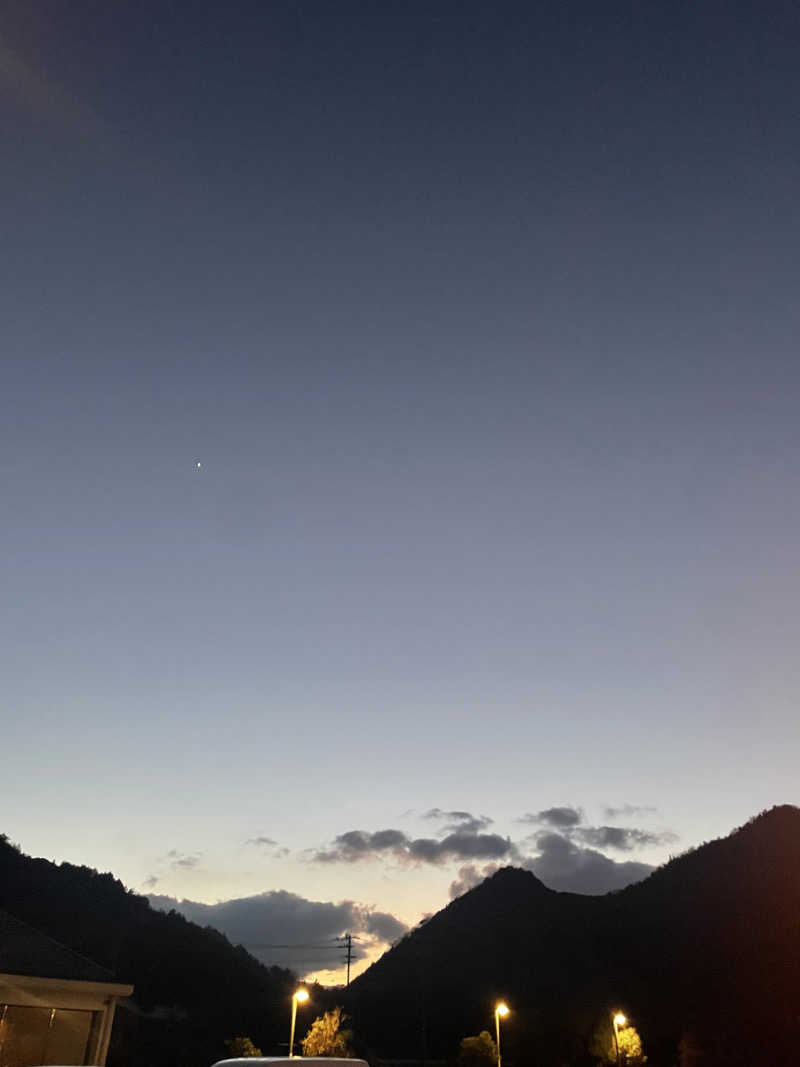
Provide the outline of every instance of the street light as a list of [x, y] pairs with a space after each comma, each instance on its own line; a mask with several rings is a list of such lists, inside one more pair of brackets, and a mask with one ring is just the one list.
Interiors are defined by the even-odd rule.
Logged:
[[500, 1034], [500, 1018], [509, 1015], [509, 1009], [504, 1002], [498, 1002], [495, 1009], [496, 1036], [497, 1058], [497, 1067], [501, 1067]]
[[620, 1052], [618, 1036], [618, 1028], [625, 1026], [627, 1020], [625, 1014], [618, 1012], [613, 1015], [613, 1024], [615, 1043], [617, 1067], [620, 1067]]
[[294, 1058], [294, 1040], [297, 1006], [298, 1002], [303, 1003], [309, 999], [309, 995], [307, 990], [301, 988], [294, 993], [292, 997], [292, 1003], [291, 1024], [289, 1050], [289, 1058]]

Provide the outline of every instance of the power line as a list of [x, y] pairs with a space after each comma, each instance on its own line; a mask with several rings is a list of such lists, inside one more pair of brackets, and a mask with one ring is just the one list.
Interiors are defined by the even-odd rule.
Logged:
[[260, 961], [267, 967], [283, 967], [291, 969], [305, 966], [314, 971], [335, 971], [339, 969], [337, 961], [330, 963], [325, 963], [318, 958], [312, 957], [311, 958], [303, 959], [292, 958], [288, 959], [273, 959]]
[[296, 943], [292, 944], [286, 943], [267, 944], [263, 943], [250, 943], [250, 948], [265, 949], [271, 949], [275, 948], [288, 949], [296, 949], [333, 950], [340, 950], [340, 946], [336, 944]]
[[321, 963], [318, 953], [331, 950], [338, 952], [344, 950], [344, 957], [342, 961], [346, 966], [346, 987], [350, 984], [351, 963], [364, 958], [360, 953], [353, 951], [353, 942], [359, 943], [363, 942], [363, 938], [355, 937], [350, 932], [333, 938], [333, 945], [329, 940], [323, 943], [251, 943], [249, 947], [253, 950], [261, 951], [270, 950], [298, 950], [313, 951], [316, 956], [294, 956], [290, 959], [276, 961], [272, 959], [266, 962], [272, 966], [290, 966], [298, 964], [317, 962]]

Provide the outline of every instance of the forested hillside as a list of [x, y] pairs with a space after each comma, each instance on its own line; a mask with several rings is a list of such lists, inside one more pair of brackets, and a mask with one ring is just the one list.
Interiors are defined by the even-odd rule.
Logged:
[[[602, 898], [550, 891], [528, 871], [505, 868], [419, 926], [340, 994], [351, 1014], [359, 1050], [382, 1058], [453, 1059], [462, 1037], [492, 1028], [494, 1003], [502, 996], [513, 1008], [504, 1025], [504, 1063], [511, 1067], [593, 1067], [609, 1044], [611, 1011], [624, 1010], [641, 1034], [650, 1067], [783, 1067], [800, 1062], [800, 810], [786, 806], [766, 812], [724, 839], [708, 843], [670, 861], [644, 881]], [[247, 1034], [267, 1053], [283, 1053], [293, 977], [286, 971], [265, 967], [213, 929], [202, 929], [179, 916], [158, 912], [107, 873], [26, 857], [4, 839], [0, 845], [0, 906], [135, 985], [134, 1004], [119, 1011], [109, 1067], [204, 1067], [225, 1054], [224, 1039]], [[329, 1006], [330, 997], [320, 990], [314, 1004]]]
[[726, 838], [706, 844], [667, 863], [644, 881], [602, 898], [551, 892], [529, 872], [507, 867], [451, 904], [412, 933], [354, 982], [349, 1003], [358, 1029], [382, 1055], [437, 1058], [450, 1055], [462, 1036], [491, 1026], [494, 1000], [505, 997], [515, 1009], [505, 1025], [506, 1062], [524, 1065], [596, 1064], [598, 1039], [608, 1044], [611, 1010], [622, 1009], [640, 1030], [651, 1067], [682, 1063], [684, 1067], [783, 1067], [800, 1062], [800, 810], [786, 805], [763, 814]]
[[154, 910], [145, 898], [127, 890], [110, 874], [101, 874], [93, 869], [26, 857], [3, 837], [0, 841], [0, 907], [106, 968], [120, 981], [134, 984], [133, 1002], [118, 1009], [108, 1067], [202, 1067], [225, 1055], [224, 1039], [245, 1033], [266, 1051], [284, 1052], [289, 997], [294, 986], [290, 971], [265, 967], [214, 929], [198, 927], [174, 912], [167, 914]]

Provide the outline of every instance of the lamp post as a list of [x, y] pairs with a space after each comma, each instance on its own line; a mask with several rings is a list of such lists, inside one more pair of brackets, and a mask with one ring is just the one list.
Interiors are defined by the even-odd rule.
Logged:
[[627, 1021], [626, 1016], [620, 1012], [616, 1012], [613, 1017], [613, 1026], [615, 1042], [616, 1057], [617, 1067], [620, 1067], [620, 1051], [618, 1035], [618, 1028], [624, 1026]]
[[298, 1002], [303, 1003], [309, 999], [309, 995], [307, 990], [301, 988], [294, 993], [292, 997], [292, 1004], [291, 1023], [289, 1049], [289, 1058], [294, 1058], [294, 1040], [297, 1006]]
[[497, 1057], [497, 1067], [501, 1067], [500, 1032], [500, 1018], [509, 1014], [509, 1009], [504, 1002], [499, 1002], [495, 1008], [496, 1037]]

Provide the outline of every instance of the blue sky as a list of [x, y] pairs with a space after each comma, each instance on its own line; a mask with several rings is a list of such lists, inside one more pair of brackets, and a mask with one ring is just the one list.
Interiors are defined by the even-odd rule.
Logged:
[[[3, 149], [0, 424], [0, 513], [6, 831], [28, 851], [114, 870], [129, 886], [205, 903], [283, 891], [316, 902], [350, 901], [408, 924], [445, 903], [470, 848], [418, 863], [401, 850], [320, 864], [312, 858], [346, 832], [400, 831], [409, 841], [446, 838], [447, 819], [424, 819], [430, 809], [484, 815], [516, 851], [497, 858], [534, 863], [547, 826], [517, 820], [559, 806], [583, 809], [579, 827], [623, 826], [676, 839], [598, 850], [615, 862], [649, 863], [732, 828], [770, 804], [796, 801], [799, 473], [797, 344], [798, 14], [792, 5], [442, 4], [293, 3], [56, 5], [11, 4], [0, 23]], [[578, 889], [587, 841], [566, 833]]]

